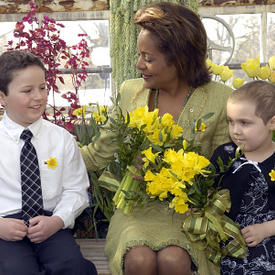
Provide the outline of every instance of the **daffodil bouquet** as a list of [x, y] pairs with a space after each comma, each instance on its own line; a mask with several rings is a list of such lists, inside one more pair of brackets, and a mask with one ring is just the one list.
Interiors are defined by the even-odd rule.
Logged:
[[[238, 226], [231, 220], [225, 216], [225, 212], [230, 210], [230, 198], [228, 190], [219, 190], [215, 184], [216, 174], [215, 168], [210, 161], [199, 153], [200, 148], [194, 144], [194, 139], [186, 141], [183, 137], [184, 129], [175, 123], [172, 116], [167, 113], [162, 116], [158, 116], [158, 109], [150, 112], [147, 106], [138, 108], [132, 112], [124, 115], [119, 108], [115, 117], [110, 118], [110, 129], [116, 132], [115, 142], [120, 146], [116, 156], [116, 168], [114, 173], [119, 174], [118, 181], [106, 174], [100, 178], [108, 187], [112, 186], [115, 193], [113, 200], [115, 207], [127, 214], [136, 206], [145, 207], [148, 201], [158, 201], [165, 204], [176, 212], [183, 214], [183, 224], [181, 229], [191, 241], [196, 243], [201, 249], [205, 250], [210, 260], [219, 265], [222, 255], [230, 255], [236, 257], [244, 257], [246, 250], [245, 245]], [[207, 120], [214, 114], [210, 113], [193, 123], [193, 134], [205, 130]], [[224, 248], [220, 248], [220, 241], [228, 242]], [[226, 165], [221, 164], [221, 171], [226, 170]]]
[[125, 213], [129, 213], [136, 204], [141, 205], [153, 197], [148, 196], [148, 192], [146, 182], [144, 178], [146, 170], [149, 166], [149, 162], [156, 158], [159, 159], [163, 157], [165, 151], [169, 148], [178, 148], [182, 147], [182, 137], [183, 129], [174, 122], [172, 116], [168, 113], [161, 117], [158, 114], [158, 108], [151, 112], [148, 111], [148, 106], [138, 108], [124, 117], [119, 110], [116, 119], [110, 119], [111, 128], [116, 132], [116, 143], [120, 146], [116, 157], [117, 163], [120, 164], [121, 177], [122, 179], [114, 196], [113, 200], [117, 208], [122, 209]]
[[[127, 213], [131, 212], [133, 206], [145, 204], [149, 200], [158, 200], [163, 202], [167, 202], [169, 207], [180, 213], [184, 213], [191, 207], [202, 207], [205, 203], [208, 197], [210, 190], [214, 190], [213, 186], [215, 173], [208, 159], [199, 154], [199, 147], [194, 145], [194, 140], [187, 141], [183, 137], [183, 128], [176, 124], [173, 119], [172, 115], [167, 113], [162, 116], [158, 116], [158, 108], [151, 112], [146, 107], [140, 107], [125, 116], [124, 117], [119, 109], [116, 119], [111, 119], [111, 127], [116, 133], [116, 143], [120, 146], [116, 156], [116, 163], [120, 164], [120, 181], [117, 185], [117, 189], [113, 199], [116, 207]], [[206, 126], [204, 122], [214, 114], [210, 113], [193, 123], [193, 133], [200, 131], [204, 131]], [[199, 188], [193, 186], [193, 181], [197, 184], [202, 183]], [[108, 183], [114, 183], [113, 180]]]

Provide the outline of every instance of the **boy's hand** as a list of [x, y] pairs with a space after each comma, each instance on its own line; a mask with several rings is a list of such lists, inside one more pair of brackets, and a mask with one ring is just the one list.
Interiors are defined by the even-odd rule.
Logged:
[[18, 241], [23, 239], [27, 234], [28, 229], [23, 220], [16, 219], [10, 218], [1, 218], [0, 221], [0, 238], [7, 241]]
[[62, 220], [62, 219], [57, 216], [38, 216], [29, 220], [29, 225], [27, 237], [29, 238], [31, 242], [38, 243], [42, 242], [47, 239], [58, 231], [63, 228], [64, 224]]
[[260, 243], [261, 242], [268, 236], [267, 233], [266, 228], [267, 230], [265, 223], [261, 223], [263, 224], [257, 224], [251, 225], [246, 227], [241, 230], [243, 237], [248, 247], [253, 247]]

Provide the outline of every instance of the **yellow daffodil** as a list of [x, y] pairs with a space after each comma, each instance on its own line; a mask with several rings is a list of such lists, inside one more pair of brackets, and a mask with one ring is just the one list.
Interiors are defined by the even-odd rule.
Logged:
[[44, 163], [48, 165], [46, 166], [51, 169], [55, 169], [58, 164], [57, 159], [55, 158], [50, 157], [49, 160], [48, 160]]
[[147, 181], [146, 192], [151, 195], [154, 196], [158, 196], [158, 197], [161, 201], [165, 198], [167, 198], [169, 190], [170, 190], [172, 185], [173, 185], [174, 181], [171, 174], [168, 169], [164, 168], [163, 167], [159, 173], [155, 175], [149, 170], [146, 171], [144, 178], [145, 181]]
[[147, 182], [148, 180], [149, 182], [154, 180], [156, 176], [150, 171], [152, 170], [147, 170], [145, 174], [144, 178]]
[[224, 66], [222, 72], [220, 74], [221, 79], [224, 83], [225, 82], [230, 79], [233, 75], [233, 70], [229, 69], [229, 67], [228, 66]]
[[108, 112], [108, 109], [104, 106], [99, 106], [99, 112], [102, 113]]
[[236, 89], [237, 89], [243, 85], [244, 81], [244, 79], [242, 78], [233, 78], [233, 88]]
[[167, 113], [165, 113], [161, 118], [161, 125], [165, 127], [172, 127], [172, 126], [175, 122], [174, 123], [173, 116], [171, 114]]
[[269, 77], [269, 81], [273, 83], [275, 83], [275, 72], [271, 72], [270, 76]]
[[275, 71], [275, 56], [271, 56], [268, 61], [269, 65], [271, 70]]
[[98, 114], [98, 112], [93, 112], [92, 114], [95, 121], [101, 123], [106, 121], [107, 119], [105, 115], [103, 114]]
[[214, 73], [215, 75], [219, 75], [222, 71], [223, 70], [223, 66], [222, 65], [212, 64], [211, 68], [210, 66], [210, 71]]
[[183, 189], [186, 187], [184, 182], [183, 181], [175, 180], [173, 185], [170, 191], [171, 193], [172, 194], [179, 197], [184, 195], [184, 193]]
[[209, 160], [208, 160], [204, 157], [197, 154], [193, 152], [184, 153], [184, 149], [181, 149], [177, 152], [171, 149], [169, 149], [165, 152], [164, 157], [164, 161], [170, 164], [170, 171], [177, 176], [180, 180], [188, 182], [190, 182], [194, 177], [197, 174], [207, 175], [208, 170], [203, 169], [209, 165]]
[[183, 145], [183, 149], [186, 150], [188, 145], [188, 142], [185, 140], [183, 140], [182, 145]]
[[269, 175], [271, 179], [271, 181], [275, 181], [275, 170], [272, 169], [270, 173], [269, 174]]
[[204, 132], [206, 128], [206, 124], [202, 122], [201, 123], [199, 128], [198, 130], [197, 122], [195, 126], [195, 131], [198, 132]]
[[73, 115], [81, 117], [85, 117], [86, 107], [84, 104], [81, 108], [78, 108], [73, 111]]
[[251, 59], [249, 59], [244, 63], [241, 64], [241, 68], [245, 71], [249, 78], [255, 78], [258, 74], [260, 70], [260, 64], [259, 57]]
[[131, 113], [129, 113], [130, 119], [129, 127], [135, 128], [136, 127], [140, 129], [143, 125], [146, 125], [146, 129], [145, 127], [144, 131], [148, 131], [147, 132], [151, 130], [151, 126], [154, 124], [156, 119], [157, 119], [158, 113], [158, 109], [156, 109], [152, 112], [149, 112], [148, 110], [148, 106], [144, 106], [146, 107], [140, 107], [136, 109]]
[[159, 154], [161, 152], [157, 152], [155, 155], [152, 151], [152, 147], [150, 146], [149, 148], [141, 152], [141, 153], [145, 155], [145, 158], [142, 158], [143, 162], [144, 160], [144, 167], [146, 168], [149, 164], [149, 162], [151, 162], [155, 164], [155, 159]]
[[162, 145], [167, 141], [168, 135], [166, 131], [164, 130], [166, 129], [155, 129], [155, 131], [150, 135], [148, 135], [148, 137], [149, 141], [156, 145], [160, 146], [164, 146]]
[[185, 193], [184, 192], [183, 196], [179, 197], [174, 197], [172, 201], [169, 205], [170, 208], [174, 208], [177, 213], [184, 214], [188, 209], [188, 205], [186, 203], [188, 199]]
[[262, 79], [263, 80], [264, 80], [268, 79], [271, 73], [271, 71], [269, 67], [269, 65], [268, 65], [261, 67], [258, 74], [258, 77]]
[[171, 129], [170, 135], [171, 139], [176, 139], [182, 136], [183, 130], [183, 128], [178, 125], [176, 125], [176, 124], [172, 126]]
[[164, 158], [162, 159], [168, 163], [173, 163], [181, 157], [179, 156], [183, 156], [183, 152], [185, 151], [181, 150], [180, 149], [177, 153], [174, 149], [169, 148], [171, 149], [166, 150], [164, 153]]
[[185, 153], [184, 156], [185, 163], [187, 167], [192, 167], [194, 171], [194, 174], [199, 174], [206, 175], [204, 174], [208, 172], [207, 171], [203, 169], [205, 168], [209, 165], [210, 161], [206, 158], [203, 156], [196, 154], [198, 153], [192, 152], [187, 152], [189, 153]]

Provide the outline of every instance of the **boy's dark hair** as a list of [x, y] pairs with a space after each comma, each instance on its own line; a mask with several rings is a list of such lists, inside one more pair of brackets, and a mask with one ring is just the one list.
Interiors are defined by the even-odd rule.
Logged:
[[265, 124], [275, 115], [275, 85], [266, 81], [258, 80], [252, 81], [247, 83], [239, 88], [234, 92], [233, 92], [229, 98], [229, 100], [236, 101], [246, 101], [254, 103], [256, 105], [256, 109], [255, 113], [258, 117], [262, 118]]
[[13, 73], [17, 70], [23, 69], [29, 66], [33, 66], [34, 65], [38, 66], [45, 71], [47, 71], [46, 70], [43, 63], [39, 57], [32, 54], [33, 53], [16, 50], [11, 50], [13, 51], [7, 51], [3, 53], [0, 57], [0, 91], [2, 91], [6, 96], [8, 93], [8, 87], [9, 83], [13, 80]]
[[151, 32], [156, 38], [158, 42], [159, 50], [166, 56], [168, 64], [175, 64], [179, 77], [186, 79], [189, 85], [195, 88], [204, 84], [208, 83], [211, 79], [210, 73], [206, 67], [207, 45], [207, 37], [205, 29], [198, 15], [191, 10], [179, 4], [163, 2], [158, 3], [153, 3], [138, 10], [134, 18], [134, 23], [142, 28]]

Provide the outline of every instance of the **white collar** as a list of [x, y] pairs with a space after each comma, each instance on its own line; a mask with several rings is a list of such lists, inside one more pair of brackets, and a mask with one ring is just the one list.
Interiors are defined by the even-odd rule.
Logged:
[[42, 118], [39, 118], [38, 120], [31, 124], [27, 127], [26, 128], [19, 124], [15, 122], [8, 116], [6, 112], [5, 112], [2, 120], [3, 126], [7, 133], [14, 141], [19, 142], [22, 131], [27, 128], [32, 132], [34, 140], [35, 138], [36, 140], [39, 136], [39, 131], [42, 124]]
[[232, 173], [234, 174], [235, 173], [243, 166], [248, 164], [253, 165], [260, 173], [261, 171], [261, 170], [258, 164], [258, 162], [250, 160], [245, 159], [247, 158], [242, 158], [241, 156], [240, 160], [244, 160], [246, 162], [244, 162], [237, 167]]

